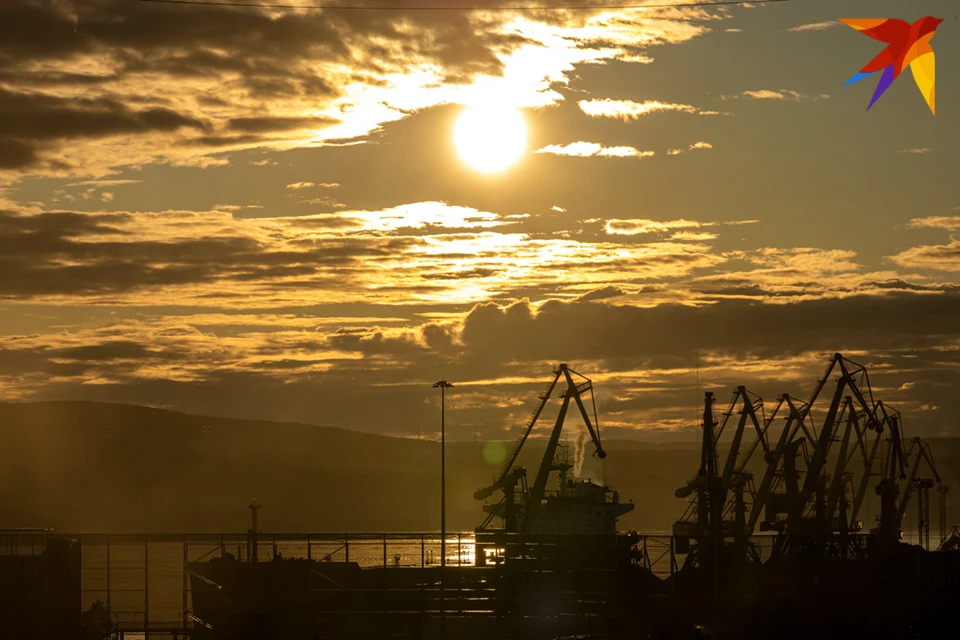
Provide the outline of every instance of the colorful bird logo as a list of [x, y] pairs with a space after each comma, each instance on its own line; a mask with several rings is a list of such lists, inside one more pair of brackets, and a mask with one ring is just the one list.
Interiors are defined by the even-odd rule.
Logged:
[[848, 86], [879, 71], [883, 72], [879, 83], [867, 109], [868, 111], [893, 82], [909, 64], [916, 83], [931, 110], [935, 114], [935, 55], [930, 43], [938, 26], [944, 20], [929, 16], [915, 21], [912, 25], [900, 19], [840, 19], [840, 21], [875, 39], [888, 44], [886, 48], [843, 86]]

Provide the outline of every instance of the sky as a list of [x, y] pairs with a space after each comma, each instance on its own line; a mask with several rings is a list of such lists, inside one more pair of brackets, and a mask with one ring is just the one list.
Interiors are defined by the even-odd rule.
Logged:
[[[960, 150], [960, 92], [952, 81], [960, 61], [960, 9], [949, 0], [795, 0], [772, 4], [634, 9], [421, 11], [409, 7], [518, 7], [518, 0], [389, 0], [395, 11], [228, 8], [110, 0], [6, 0], [0, 14], [0, 401], [89, 400], [140, 404], [213, 415], [300, 421], [399, 436], [434, 436], [439, 428], [438, 379], [455, 384], [446, 394], [447, 434], [454, 439], [515, 437], [561, 361], [594, 381], [601, 435], [619, 438], [695, 440], [703, 392], [712, 389], [723, 407], [739, 384], [773, 404], [781, 392], [806, 399], [835, 351], [868, 368], [874, 396], [901, 411], [907, 436], [960, 435], [960, 239]], [[935, 117], [907, 71], [868, 112], [875, 79], [842, 86], [885, 46], [838, 22], [838, 18], [922, 18], [944, 18], [932, 42], [940, 71]], [[463, 114], [507, 114], [467, 133], [471, 140], [458, 148], [457, 123]], [[476, 168], [484, 146], [496, 161], [514, 147], [518, 156], [498, 172]]]

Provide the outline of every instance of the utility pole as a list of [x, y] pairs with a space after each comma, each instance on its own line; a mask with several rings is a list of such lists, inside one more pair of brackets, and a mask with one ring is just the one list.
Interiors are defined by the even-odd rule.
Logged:
[[929, 499], [929, 490], [933, 485], [933, 479], [923, 478], [915, 481], [915, 486], [917, 490], [918, 518], [918, 543], [924, 550], [929, 551], [930, 510]]
[[946, 499], [946, 494], [948, 489], [948, 485], [938, 485], [937, 490], [940, 495], [939, 504], [939, 518], [940, 540], [940, 545], [944, 544], [947, 534]]
[[251, 527], [248, 539], [248, 561], [258, 562], [258, 511], [261, 506], [256, 504], [255, 498], [248, 507], [251, 511]]
[[446, 640], [445, 627], [445, 607], [444, 578], [446, 562], [446, 555], [445, 551], [446, 545], [445, 500], [445, 389], [454, 386], [445, 380], [441, 380], [434, 384], [433, 388], [441, 388], [441, 571], [440, 582], [441, 606], [440, 610], [441, 622], [441, 640]]

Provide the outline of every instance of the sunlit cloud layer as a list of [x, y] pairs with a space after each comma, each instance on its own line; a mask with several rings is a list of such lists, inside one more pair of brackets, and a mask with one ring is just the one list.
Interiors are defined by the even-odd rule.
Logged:
[[585, 114], [596, 117], [616, 118], [626, 120], [636, 119], [650, 113], [673, 111], [693, 114], [718, 115], [717, 111], [705, 111], [691, 105], [679, 104], [648, 100], [640, 103], [628, 100], [595, 99], [578, 101], [578, 105]]
[[658, 221], [646, 219], [608, 219], [605, 224], [605, 233], [613, 235], [624, 235], [629, 236], [654, 233], [660, 233], [676, 229], [696, 229], [720, 225], [735, 225], [754, 224], [757, 220], [726, 221], [721, 223], [703, 222], [683, 219], [664, 221]]
[[906, 268], [932, 269], [938, 271], [956, 272], [960, 271], [960, 241], [955, 240], [945, 245], [921, 246], [913, 247], [895, 255], [890, 259], [899, 266]]
[[616, 235], [633, 235], [670, 230], [671, 229], [698, 228], [702, 225], [697, 221], [682, 220], [667, 221], [661, 222], [644, 219], [635, 219], [629, 220], [611, 219], [606, 222], [606, 233]]
[[[1, 261], [8, 276], [0, 286], [0, 298], [60, 303], [71, 299], [114, 304], [185, 304], [242, 307], [358, 302], [392, 304], [462, 302], [504, 295], [535, 284], [558, 295], [580, 295], [586, 290], [626, 279], [643, 280], [682, 276], [694, 268], [720, 264], [724, 259], [705, 245], [677, 241], [624, 245], [592, 239], [540, 238], [521, 232], [489, 231], [523, 220], [526, 214], [500, 215], [432, 201], [400, 206], [376, 212], [360, 211], [281, 218], [236, 218], [229, 211], [130, 213], [90, 213], [0, 214], [0, 239], [7, 248]], [[572, 283], [564, 274], [576, 265], [579, 277]]]
[[798, 102], [803, 101], [816, 101], [830, 98], [829, 94], [810, 95], [791, 90], [785, 89], [775, 90], [763, 89], [761, 90], [748, 90], [744, 91], [739, 94], [721, 96], [722, 99], [730, 99], [743, 98], [755, 100], [794, 101]]
[[562, 145], [548, 145], [537, 150], [535, 153], [577, 157], [590, 157], [594, 156], [605, 157], [650, 157], [655, 155], [655, 151], [642, 151], [630, 146], [614, 146], [608, 147], [598, 143], [580, 141]]
[[691, 151], [701, 149], [711, 149], [714, 147], [709, 143], [701, 141], [690, 145], [685, 149], [681, 148], [669, 149], [668, 151], [668, 155], [678, 155], [687, 151]]
[[833, 21], [826, 21], [814, 23], [810, 23], [787, 29], [787, 31], [794, 32], [820, 31], [835, 28], [843, 24], [835, 20]]
[[911, 219], [908, 226], [912, 228], [937, 228], [951, 230], [960, 229], [960, 216], [932, 216], [923, 218], [915, 218]]

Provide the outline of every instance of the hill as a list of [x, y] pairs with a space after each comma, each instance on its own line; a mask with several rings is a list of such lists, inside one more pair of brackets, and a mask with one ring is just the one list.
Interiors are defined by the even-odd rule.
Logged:
[[[136, 406], [80, 402], [0, 403], [0, 527], [42, 526], [75, 531], [240, 532], [248, 527], [247, 503], [254, 497], [263, 505], [261, 520], [264, 531], [419, 531], [439, 528], [439, 444], [432, 441], [396, 438], [316, 425], [209, 417]], [[621, 528], [665, 532], [687, 504], [674, 497], [674, 490], [695, 473], [700, 458], [696, 443], [603, 442], [609, 455], [604, 463], [588, 456], [582, 475], [608, 483], [637, 508], [621, 520]], [[449, 529], [473, 529], [482, 519], [481, 506], [471, 494], [491, 481], [501, 464], [485, 460], [483, 443], [454, 442], [447, 445], [447, 509]], [[952, 484], [960, 467], [960, 439], [931, 440], [944, 481]], [[544, 441], [530, 440], [520, 462], [532, 470], [538, 467]], [[954, 495], [950, 494], [951, 523], [955, 520]]]

